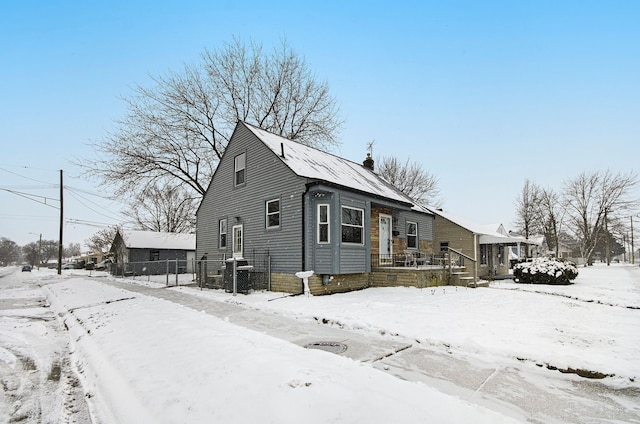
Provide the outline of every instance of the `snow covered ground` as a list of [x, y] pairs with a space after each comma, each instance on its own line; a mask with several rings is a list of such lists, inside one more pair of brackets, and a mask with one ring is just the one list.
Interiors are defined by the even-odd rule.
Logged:
[[[619, 416], [591, 415], [582, 422], [640, 422], [640, 301], [640, 268], [619, 265], [582, 268], [573, 286], [519, 285], [509, 281], [493, 283], [490, 289], [443, 287], [428, 289], [400, 288], [371, 289], [338, 295], [284, 297], [279, 293], [265, 292], [234, 296], [223, 292], [186, 287], [164, 289], [164, 282], [130, 281], [131, 287], [148, 287], [166, 296], [185, 295], [179, 304], [124, 288], [105, 274], [66, 270], [61, 277], [48, 270], [30, 273], [0, 271], [0, 370], [2, 374], [0, 421], [43, 422], [78, 422], [111, 423], [289, 422], [336, 423], [385, 422], [487, 423], [506, 422], [564, 422], [562, 418], [544, 420], [546, 416], [488, 407], [453, 390], [444, 390], [432, 379], [406, 381], [395, 377], [393, 357], [382, 367], [299, 346], [233, 323], [234, 318], [208, 314], [201, 305], [208, 303], [230, 308], [243, 305], [259, 315], [289, 317], [300, 323], [319, 322], [365, 336], [400, 337], [471, 367], [475, 364], [493, 364], [496, 369], [523, 369], [545, 379], [563, 379], [570, 391], [587, 383], [610, 388], [605, 400], [624, 412]], [[553, 369], [587, 371], [608, 376], [595, 382], [572, 374], [560, 374]], [[74, 376], [80, 379], [90, 409], [82, 411]], [[45, 391], [37, 389], [37, 382], [49, 383]], [[530, 408], [545, 409], [544, 400]], [[549, 398], [560, 398], [561, 393], [549, 393]]]

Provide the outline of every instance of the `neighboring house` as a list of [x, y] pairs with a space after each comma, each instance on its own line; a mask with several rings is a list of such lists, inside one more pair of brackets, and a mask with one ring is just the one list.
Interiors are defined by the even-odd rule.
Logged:
[[315, 275], [309, 280], [312, 294], [327, 293], [368, 287], [372, 262], [391, 260], [394, 254], [409, 251], [432, 251], [434, 214], [417, 206], [414, 201], [373, 173], [373, 161], [369, 156], [362, 165], [278, 136], [240, 121], [236, 127], [197, 212], [197, 257], [242, 258], [256, 252], [268, 252], [271, 259], [271, 290], [295, 293], [301, 292], [301, 279], [294, 276], [296, 272], [313, 270]]
[[445, 250], [449, 248], [454, 249], [471, 258], [476, 259], [475, 264], [465, 263], [469, 272], [469, 266], [475, 266], [477, 277], [492, 277], [498, 275], [505, 275], [509, 273], [510, 261], [519, 256], [513, 251], [520, 251], [521, 245], [540, 246], [540, 240], [529, 240], [522, 237], [511, 236], [501, 224], [481, 225], [460, 217], [455, 216], [438, 209], [439, 210], [431, 210], [435, 215], [435, 237], [434, 244], [436, 249]]
[[[141, 231], [118, 230], [115, 237], [110, 250], [116, 264], [122, 265], [139, 263], [146, 268], [144, 273], [153, 274], [160, 274], [167, 271], [167, 260], [171, 261], [170, 266], [170, 272], [176, 272], [175, 267], [177, 266], [179, 272], [192, 272], [195, 258], [195, 252], [196, 238], [195, 234]], [[118, 266], [119, 271], [123, 270], [133, 272], [134, 267], [124, 268]], [[175, 260], [179, 261], [176, 266]]]

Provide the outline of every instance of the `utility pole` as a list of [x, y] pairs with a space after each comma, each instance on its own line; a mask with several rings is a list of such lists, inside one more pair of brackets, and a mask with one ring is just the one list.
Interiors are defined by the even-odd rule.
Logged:
[[63, 245], [63, 226], [64, 222], [63, 205], [63, 170], [60, 170], [60, 213], [59, 234], [58, 257], [57, 272], [59, 275], [61, 274]]
[[632, 265], [635, 264], [635, 258], [634, 241], [633, 222], [633, 216], [630, 217], [631, 223], [631, 263]]
[[42, 237], [42, 233], [40, 233], [39, 236], [38, 257], [37, 261], [38, 260], [37, 268], [39, 271], [41, 260], [41, 253]]
[[607, 266], [610, 266], [610, 251], [611, 253], [610, 244], [610, 236], [608, 230], [608, 208], [605, 208], [605, 216], [604, 214], [605, 222], [605, 233], [606, 241], [605, 239], [606, 253], [606, 258]]

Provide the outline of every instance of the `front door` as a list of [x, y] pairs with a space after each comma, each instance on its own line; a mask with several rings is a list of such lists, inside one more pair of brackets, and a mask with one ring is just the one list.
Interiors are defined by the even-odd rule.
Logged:
[[388, 215], [380, 214], [379, 221], [379, 257], [380, 263], [391, 263], [393, 251], [392, 246], [392, 217]]
[[233, 258], [243, 258], [243, 225], [238, 225], [233, 227], [233, 237], [232, 242]]

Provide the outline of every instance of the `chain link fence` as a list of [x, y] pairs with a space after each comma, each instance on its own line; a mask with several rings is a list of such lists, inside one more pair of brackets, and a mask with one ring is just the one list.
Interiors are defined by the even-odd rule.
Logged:
[[206, 255], [197, 262], [195, 270], [199, 287], [203, 288], [222, 289], [229, 293], [247, 293], [253, 290], [270, 290], [271, 282], [270, 278], [271, 274], [271, 259], [268, 251], [254, 251], [242, 258], [229, 258], [224, 255]]
[[129, 278], [146, 277], [149, 282], [154, 276], [153, 281], [159, 282], [161, 280], [156, 277], [162, 277], [167, 286], [172, 285], [183, 285], [192, 284], [195, 279], [195, 272], [196, 260], [161, 260], [159, 261], [148, 261], [117, 263], [112, 263], [108, 265], [108, 270], [110, 274], [116, 277]]

